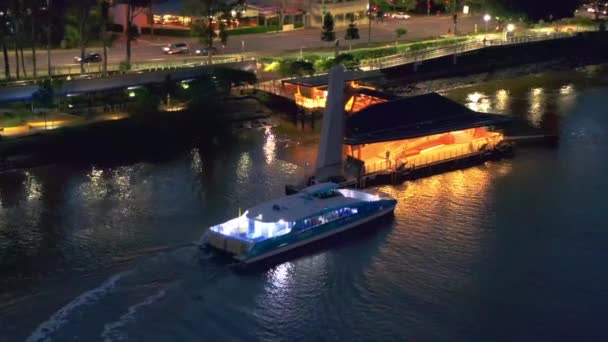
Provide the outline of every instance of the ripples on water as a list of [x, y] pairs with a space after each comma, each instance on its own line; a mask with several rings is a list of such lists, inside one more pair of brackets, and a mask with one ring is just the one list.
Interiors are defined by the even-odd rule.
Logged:
[[[305, 250], [276, 264], [243, 272], [185, 242], [196, 241], [207, 226], [236, 215], [238, 209], [281, 194], [284, 185], [302, 177], [316, 147], [316, 133], [293, 134], [287, 123], [270, 129], [244, 132], [237, 146], [222, 146], [214, 155], [200, 148], [169, 162], [109, 167], [60, 165], [0, 176], [0, 247], [3, 271], [14, 275], [18, 265], [26, 276], [48, 275], [46, 283], [31, 282], [33, 298], [21, 305], [6, 306], [0, 320], [0, 334], [18, 339], [91, 340], [119, 341], [132, 340], [517, 340], [602, 339], [601, 317], [608, 300], [603, 262], [608, 256], [603, 199], [608, 188], [603, 178], [608, 172], [608, 121], [602, 110], [608, 90], [591, 86], [585, 69], [581, 75], [551, 76], [543, 81], [534, 77], [457, 90], [448, 95], [480, 111], [507, 113], [526, 118], [531, 124], [544, 125], [547, 111], [557, 110], [562, 136], [560, 147], [554, 150], [535, 149], [519, 150], [517, 157], [380, 189], [400, 199], [393, 218], [366, 227], [366, 232], [341, 236]], [[88, 284], [83, 274], [99, 272], [114, 274], [78, 292], [79, 284]], [[126, 260], [138, 260], [124, 271], [114, 270]], [[31, 313], [37, 306], [46, 309], [39, 315]], [[69, 284], [61, 281], [63, 275], [71, 275]]]

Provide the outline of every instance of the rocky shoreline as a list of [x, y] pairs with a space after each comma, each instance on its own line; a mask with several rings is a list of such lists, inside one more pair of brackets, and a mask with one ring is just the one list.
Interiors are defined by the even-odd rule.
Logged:
[[591, 65], [604, 65], [605, 63], [596, 63], [589, 61], [575, 61], [563, 59], [511, 67], [489, 72], [476, 73], [465, 76], [445, 77], [416, 82], [405, 83], [393, 80], [380, 83], [383, 90], [393, 95], [400, 96], [412, 96], [419, 95], [431, 92], [439, 92], [491, 82], [531, 75], [552, 71], [571, 70]]

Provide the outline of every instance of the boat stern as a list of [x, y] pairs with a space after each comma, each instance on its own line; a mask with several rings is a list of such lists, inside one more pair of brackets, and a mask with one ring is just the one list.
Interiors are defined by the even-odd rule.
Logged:
[[204, 235], [202, 243], [215, 249], [225, 253], [233, 255], [237, 259], [244, 257], [250, 250], [254, 244], [252, 241], [248, 241], [229, 236], [210, 230]]

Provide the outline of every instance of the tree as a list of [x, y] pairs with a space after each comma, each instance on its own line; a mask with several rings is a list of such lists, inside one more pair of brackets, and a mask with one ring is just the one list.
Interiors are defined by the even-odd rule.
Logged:
[[[84, 62], [86, 45], [89, 39], [89, 33], [87, 28], [87, 24], [89, 20], [92, 7], [95, 5], [96, 0], [78, 0], [75, 4], [78, 21], [79, 44], [80, 52], [80, 59], [81, 57], [80, 67], [81, 73], [85, 73], [84, 66]], [[92, 24], [91, 27], [95, 27]]]
[[51, 30], [52, 24], [51, 26], [52, 19], [51, 4], [51, 0], [47, 0], [45, 9], [46, 17], [46, 31], [47, 63], [47, 67], [48, 77], [50, 80], [52, 76], [51, 59], [51, 42], [52, 34], [51, 36], [52, 28]]
[[45, 130], [47, 129], [46, 122], [47, 114], [48, 110], [55, 107], [55, 103], [54, 98], [55, 92], [53, 84], [50, 79], [46, 79], [41, 83], [39, 85], [37, 91], [32, 94], [32, 111], [35, 106], [43, 109], [43, 112], [45, 120]]
[[227, 29], [226, 31], [226, 26], [223, 21], [220, 21], [219, 28], [219, 36], [222, 47], [225, 47], [227, 45], [228, 37], [229, 35]]
[[191, 25], [191, 35], [197, 37], [200, 43], [204, 46], [208, 48], [208, 57], [209, 63], [212, 63], [213, 48], [213, 44], [214, 40], [217, 36], [211, 24], [198, 21]]
[[107, 32], [107, 28], [109, 19], [109, 12], [110, 0], [99, 0], [100, 11], [101, 23], [101, 36], [103, 48], [103, 58], [102, 62], [103, 64], [103, 75], [107, 77], [107, 48], [109, 44], [109, 40]]
[[566, 17], [572, 17], [579, 4], [579, 0], [561, 0], [557, 1], [553, 0], [536, 0], [532, 1], [526, 0], [493, 0], [488, 2], [487, 6], [501, 11], [526, 17], [531, 20], [536, 21], [543, 19], [558, 19]]
[[224, 67], [220, 67], [213, 70], [213, 75], [215, 78], [216, 82], [221, 84], [221, 88], [225, 91], [229, 95], [233, 87], [248, 85], [254, 85], [257, 81], [256, 75], [252, 72], [243, 70]]
[[309, 75], [309, 76], [313, 75], [315, 70], [312, 62], [301, 60], [284, 59], [280, 62], [279, 67], [279, 73], [284, 77], [288, 77]]
[[403, 28], [398, 28], [395, 30], [396, 38], [396, 45], [398, 44], [398, 40], [403, 36], [407, 34], [407, 29]]
[[327, 12], [324, 17], [323, 24], [323, 31], [321, 35], [321, 40], [324, 41], [335, 41], [334, 23], [334, 19], [331, 13]]
[[347, 69], [354, 69], [358, 67], [360, 63], [360, 61], [353, 55], [349, 53], [343, 53], [345, 54], [340, 54], [332, 60], [332, 65], [341, 65], [345, 67]]
[[137, 36], [137, 28], [134, 27], [133, 22], [135, 18], [147, 8], [150, 6], [151, 0], [118, 0], [117, 3], [126, 5], [126, 23], [125, 27], [126, 45], [126, 64], [130, 69], [131, 61], [131, 43]]
[[8, 81], [11, 78], [9, 60], [7, 45], [8, 38], [12, 33], [11, 19], [10, 18], [6, 7], [0, 7], [0, 37], [2, 46], [4, 61], [4, 69], [5, 77]]
[[392, 0], [395, 6], [401, 10], [405, 11], [409, 11], [413, 10], [417, 7], [418, 3], [418, 0]]
[[202, 19], [194, 23], [191, 27], [191, 34], [197, 37], [202, 44], [209, 49], [208, 55], [209, 63], [212, 63], [213, 42], [217, 35], [214, 29], [214, 20], [220, 21], [219, 16], [224, 16], [230, 12], [229, 8], [232, 7], [221, 0], [188, 0], [184, 5], [186, 11], [191, 15], [200, 17]]
[[30, 20], [31, 36], [32, 63], [33, 77], [37, 79], [37, 68], [36, 47], [37, 42], [38, 44], [36, 25], [40, 19], [40, 9], [41, 5], [38, 0], [26, 0], [26, 5]]
[[352, 50], [352, 40], [356, 40], [360, 39], [359, 31], [356, 24], [354, 17], [355, 16], [351, 16], [350, 18], [350, 22], [346, 31], [345, 36], [345, 40], [349, 40], [349, 50]]
[[11, 14], [10, 19], [11, 17], [12, 33], [13, 31], [15, 54], [15, 61], [16, 79], [20, 79], [20, 70], [23, 71], [25, 77], [25, 66], [23, 62], [23, 57], [21, 53], [21, 57], [22, 59], [20, 63], [20, 58], [19, 51], [22, 50], [21, 45], [22, 40], [20, 32], [20, 28], [22, 23], [22, 18], [24, 15], [22, 6], [21, 1], [13, 0], [12, 3], [12, 7], [10, 8]]

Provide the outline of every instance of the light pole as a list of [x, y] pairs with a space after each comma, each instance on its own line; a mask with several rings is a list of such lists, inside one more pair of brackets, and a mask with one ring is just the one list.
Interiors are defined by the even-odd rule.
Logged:
[[508, 24], [504, 32], [504, 40], [507, 41], [510, 33], [514, 31], [515, 27], [513, 24]]
[[489, 14], [485, 14], [483, 18], [483, 19], [485, 23], [485, 33], [487, 36], [488, 30], [488, 24], [491, 19], [491, 16]]
[[368, 45], [370, 44], [371, 40], [371, 7], [369, 2], [367, 5], [368, 27]]

